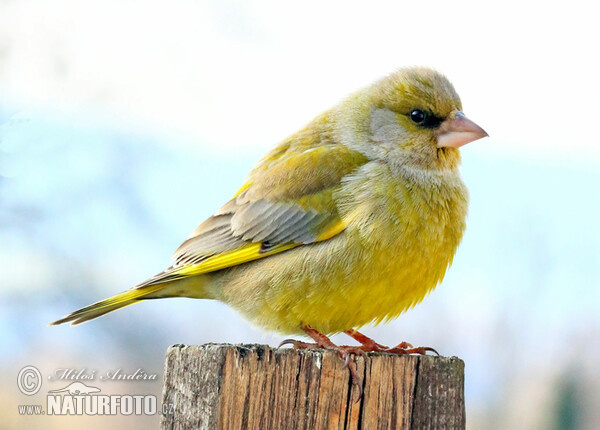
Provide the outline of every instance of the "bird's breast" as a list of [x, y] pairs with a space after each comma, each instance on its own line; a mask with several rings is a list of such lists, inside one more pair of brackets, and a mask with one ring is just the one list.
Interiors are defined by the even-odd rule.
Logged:
[[359, 282], [369, 283], [381, 294], [387, 298], [386, 302], [395, 303], [389, 313], [399, 313], [419, 301], [440, 282], [450, 264], [463, 235], [468, 203], [468, 193], [457, 171], [433, 172], [407, 169], [400, 172], [392, 172], [387, 165], [370, 163], [366, 165], [358, 172], [345, 180], [339, 196], [343, 214], [352, 220], [346, 233], [360, 245], [362, 272], [369, 275]]

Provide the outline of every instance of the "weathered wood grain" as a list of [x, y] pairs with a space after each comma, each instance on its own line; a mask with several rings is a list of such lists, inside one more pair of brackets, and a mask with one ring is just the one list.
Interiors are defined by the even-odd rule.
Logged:
[[174, 345], [167, 351], [163, 392], [163, 404], [174, 404], [173, 413], [162, 416], [162, 429], [378, 429], [465, 429], [464, 389], [464, 363], [456, 357], [402, 356], [387, 354], [372, 354], [354, 357], [359, 373], [364, 376], [363, 396], [359, 398], [359, 389], [351, 384], [349, 373], [343, 361], [335, 352], [320, 350], [273, 349], [264, 345], [243, 345], [208, 344], [199, 346]]

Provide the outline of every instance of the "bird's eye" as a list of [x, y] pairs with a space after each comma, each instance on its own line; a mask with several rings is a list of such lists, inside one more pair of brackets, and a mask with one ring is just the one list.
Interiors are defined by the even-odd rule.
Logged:
[[431, 129], [439, 127], [443, 119], [429, 112], [418, 109], [413, 109], [409, 114], [410, 118], [413, 122], [421, 127]]
[[411, 120], [415, 123], [417, 124], [421, 124], [426, 120], [427, 116], [427, 114], [420, 110], [416, 109], [411, 111], [409, 115]]

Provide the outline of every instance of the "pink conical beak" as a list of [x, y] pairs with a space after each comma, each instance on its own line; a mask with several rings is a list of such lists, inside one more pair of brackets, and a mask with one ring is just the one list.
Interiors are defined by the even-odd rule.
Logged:
[[466, 144], [487, 136], [489, 135], [482, 128], [472, 121], [467, 118], [461, 111], [457, 111], [442, 123], [437, 131], [437, 148], [446, 147], [458, 148]]

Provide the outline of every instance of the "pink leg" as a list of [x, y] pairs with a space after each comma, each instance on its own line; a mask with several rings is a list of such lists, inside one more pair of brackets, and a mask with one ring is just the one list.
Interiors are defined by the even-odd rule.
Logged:
[[439, 355], [435, 349], [428, 347], [413, 347], [409, 342], [402, 342], [394, 347], [390, 348], [386, 346], [377, 343], [372, 339], [355, 330], [346, 330], [344, 333], [350, 336], [361, 344], [361, 349], [366, 352], [385, 352], [397, 354], [399, 355], [414, 354], [426, 355], [427, 352], [432, 352]]

